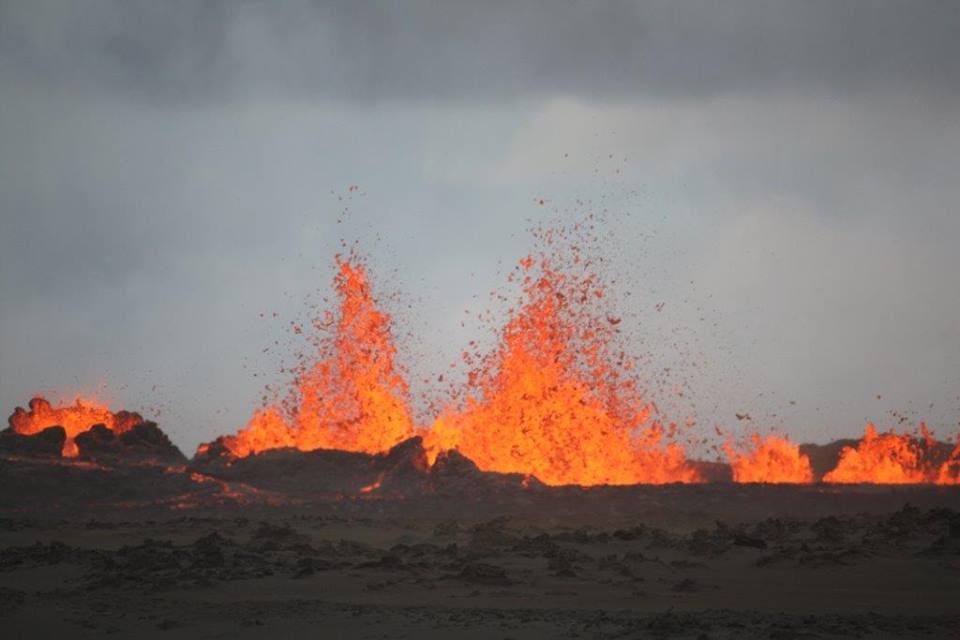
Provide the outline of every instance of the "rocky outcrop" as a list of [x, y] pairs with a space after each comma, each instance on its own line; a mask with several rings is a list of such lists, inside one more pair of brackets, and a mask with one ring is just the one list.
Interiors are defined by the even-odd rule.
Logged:
[[118, 435], [102, 424], [94, 425], [91, 429], [76, 436], [75, 440], [81, 458], [122, 464], [154, 461], [160, 463], [186, 463], [186, 457], [170, 440], [155, 422], [145, 421]]
[[66, 432], [62, 426], [51, 426], [35, 434], [27, 435], [16, 433], [11, 427], [0, 431], [0, 452], [10, 455], [50, 457], [60, 457], [66, 438]]

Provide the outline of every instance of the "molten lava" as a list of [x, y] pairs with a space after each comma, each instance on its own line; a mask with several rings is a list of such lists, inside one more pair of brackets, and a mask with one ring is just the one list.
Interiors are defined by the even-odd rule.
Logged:
[[53, 406], [45, 398], [38, 396], [29, 401], [29, 412], [18, 406], [8, 420], [11, 430], [24, 436], [38, 433], [49, 427], [60, 426], [64, 428], [66, 436], [62, 451], [63, 457], [75, 457], [80, 453], [74, 440], [76, 436], [88, 430], [96, 424], [102, 424], [118, 435], [127, 431], [143, 421], [142, 417], [135, 413], [123, 411], [113, 413], [105, 406], [95, 401], [78, 397], [72, 404]]
[[562, 270], [555, 268], [548, 256], [526, 257], [514, 273], [520, 275], [524, 303], [512, 313], [501, 335], [501, 344], [470, 372], [467, 392], [460, 406], [448, 409], [438, 418], [424, 439], [432, 457], [442, 450], [457, 449], [484, 470], [530, 474], [550, 485], [573, 484], [585, 485], [684, 482], [698, 482], [698, 473], [687, 463], [683, 448], [675, 444], [664, 444], [664, 428], [652, 418], [651, 406], [642, 401], [631, 372], [632, 362], [622, 353], [613, 352], [613, 339], [620, 321], [597, 308], [605, 293], [590, 264], [574, 246]]
[[751, 439], [753, 447], [749, 452], [738, 452], [728, 441], [724, 446], [724, 451], [730, 463], [734, 481], [740, 483], [813, 483], [813, 473], [809, 458], [801, 453], [797, 445], [785, 438], [770, 435], [763, 439], [758, 435], [753, 435]]
[[[246, 427], [234, 435], [223, 437], [222, 442], [231, 455], [241, 457], [268, 449], [287, 447], [303, 450], [332, 449], [372, 453], [382, 452], [414, 434], [406, 382], [395, 364], [395, 348], [391, 333], [391, 317], [377, 307], [364, 266], [358, 258], [337, 256], [334, 286], [340, 303], [338, 316], [328, 313], [313, 322], [318, 337], [315, 343], [320, 357], [299, 369], [291, 395], [287, 402], [266, 407], [256, 412]], [[209, 445], [201, 445], [201, 453]]]
[[823, 481], [835, 483], [911, 484], [936, 482], [938, 478], [929, 457], [930, 450], [935, 443], [924, 425], [920, 427], [921, 435], [919, 439], [906, 434], [898, 434], [891, 432], [879, 434], [873, 424], [868, 424], [863, 437], [856, 447], [846, 447], [842, 450], [836, 468], [824, 476]]
[[948, 460], [943, 463], [937, 473], [936, 483], [946, 485], [960, 485], [960, 442], [952, 452]]
[[[297, 367], [289, 395], [256, 411], [243, 430], [217, 440], [229, 456], [240, 457], [275, 448], [332, 449], [378, 454], [417, 434], [422, 436], [431, 464], [441, 452], [456, 449], [483, 470], [531, 475], [548, 485], [579, 485], [698, 482], [703, 480], [682, 446], [672, 441], [677, 428], [663, 421], [638, 387], [634, 361], [618, 348], [621, 319], [611, 312], [599, 273], [600, 254], [581, 249], [595, 239], [582, 225], [535, 232], [541, 249], [520, 261], [509, 279], [520, 287], [520, 304], [509, 310], [496, 347], [485, 355], [463, 353], [469, 376], [463, 390], [451, 398], [429, 427], [417, 427], [412, 417], [407, 384], [397, 363], [390, 316], [377, 306], [363, 261], [354, 255], [337, 257], [334, 284], [340, 307], [313, 320], [315, 353]], [[921, 440], [891, 433], [881, 434], [870, 424], [858, 446], [843, 448], [837, 467], [822, 480], [839, 483], [960, 483], [960, 445], [947, 462], [931, 453], [934, 443], [924, 428]], [[815, 480], [810, 460], [790, 440], [775, 436], [753, 436], [751, 448], [737, 451], [729, 442], [724, 447], [736, 483], [810, 483]], [[112, 413], [95, 418], [113, 428]], [[66, 419], [50, 419], [47, 424], [69, 424]], [[207, 443], [197, 450], [201, 454], [211, 449]], [[75, 432], [68, 428], [69, 446]]]

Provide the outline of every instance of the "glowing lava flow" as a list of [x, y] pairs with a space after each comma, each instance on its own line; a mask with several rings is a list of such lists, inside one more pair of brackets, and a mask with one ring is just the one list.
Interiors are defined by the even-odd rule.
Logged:
[[[395, 365], [395, 349], [391, 334], [391, 317], [377, 308], [365, 269], [358, 259], [338, 256], [334, 286], [340, 301], [338, 318], [329, 312], [313, 322], [319, 336], [316, 342], [320, 357], [314, 364], [301, 367], [295, 381], [295, 388], [289, 402], [266, 407], [256, 412], [246, 427], [234, 435], [222, 438], [221, 442], [231, 455], [241, 457], [268, 449], [287, 447], [303, 450], [332, 449], [372, 453], [382, 452], [415, 434], [409, 408], [407, 384]], [[200, 445], [199, 453], [206, 451], [210, 445]]]
[[863, 437], [856, 448], [846, 447], [842, 450], [836, 468], [824, 476], [823, 481], [835, 483], [911, 484], [935, 482], [937, 479], [928, 458], [928, 451], [935, 444], [924, 425], [921, 425], [921, 441], [909, 435], [890, 432], [879, 434], [873, 424], [868, 424]]
[[38, 396], [29, 401], [29, 412], [18, 406], [8, 420], [11, 430], [22, 435], [30, 435], [38, 433], [49, 427], [60, 426], [64, 428], [66, 436], [62, 451], [63, 457], [75, 457], [80, 453], [74, 440], [76, 436], [88, 430], [96, 424], [102, 424], [117, 434], [125, 433], [144, 420], [136, 413], [121, 411], [113, 414], [107, 407], [89, 399], [78, 398], [71, 404], [54, 407], [45, 398]]
[[813, 483], [813, 473], [809, 458], [801, 453], [798, 446], [785, 438], [770, 435], [763, 439], [758, 435], [752, 435], [752, 450], [744, 453], [736, 450], [729, 442], [725, 443], [724, 450], [731, 466], [734, 482], [743, 483]]
[[[484, 470], [532, 474], [548, 485], [575, 484], [585, 485], [682, 482], [698, 482], [698, 474], [687, 462], [681, 446], [663, 443], [664, 429], [651, 418], [651, 408], [641, 400], [627, 356], [612, 353], [612, 340], [619, 320], [598, 312], [596, 304], [605, 294], [596, 277], [588, 272], [590, 264], [575, 251], [563, 272], [553, 268], [548, 257], [526, 258], [518, 264], [525, 304], [511, 314], [499, 347], [470, 372], [468, 392], [461, 407], [449, 409], [440, 416], [424, 439], [430, 453], [435, 456], [440, 450], [457, 449]], [[572, 274], [569, 265], [578, 265], [584, 272]]]

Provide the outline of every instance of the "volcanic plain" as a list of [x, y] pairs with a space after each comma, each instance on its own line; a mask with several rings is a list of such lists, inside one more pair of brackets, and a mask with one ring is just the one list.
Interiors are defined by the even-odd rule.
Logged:
[[737, 484], [723, 480], [723, 469], [711, 468], [718, 480], [710, 483], [620, 486], [546, 486], [530, 476], [484, 472], [454, 451], [429, 464], [421, 440], [415, 437], [382, 454], [276, 449], [234, 461], [212, 454], [187, 460], [155, 425], [147, 422], [116, 438], [104, 430], [78, 439], [79, 456], [62, 458], [63, 431], [53, 428], [29, 437], [3, 432], [0, 441], [0, 619], [6, 638], [130, 636], [143, 637], [514, 638], [909, 638], [960, 637], [960, 490], [957, 486], [793, 485]]

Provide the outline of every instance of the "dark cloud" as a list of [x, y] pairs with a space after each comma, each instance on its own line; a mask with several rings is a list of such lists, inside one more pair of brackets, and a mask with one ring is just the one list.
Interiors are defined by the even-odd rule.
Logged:
[[952, 100], [960, 87], [960, 4], [952, 1], [814, 2], [456, 2], [168, 2], [101, 0], [80, 5], [6, 2], [0, 14], [0, 51], [28, 81], [99, 91], [116, 91], [137, 99], [180, 102], [205, 101], [263, 94], [355, 100], [489, 100], [561, 95], [618, 98], [642, 96], [682, 98], [774, 91], [815, 91], [840, 94], [912, 91]]

